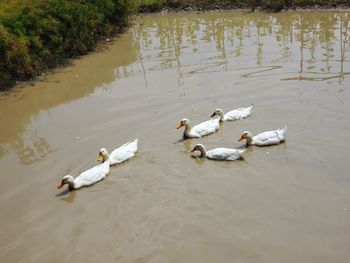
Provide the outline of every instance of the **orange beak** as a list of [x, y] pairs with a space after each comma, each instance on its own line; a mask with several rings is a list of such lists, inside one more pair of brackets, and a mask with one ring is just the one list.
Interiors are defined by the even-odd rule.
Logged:
[[101, 161], [102, 162], [103, 161], [103, 157], [102, 154], [99, 154], [97, 161]]
[[243, 136], [243, 134], [238, 140], [239, 142], [245, 139]]
[[179, 124], [175, 127], [178, 129], [184, 126], [181, 122], [180, 124]]
[[60, 183], [57, 187], [57, 189], [60, 189], [65, 185], [61, 183], [61, 185]]

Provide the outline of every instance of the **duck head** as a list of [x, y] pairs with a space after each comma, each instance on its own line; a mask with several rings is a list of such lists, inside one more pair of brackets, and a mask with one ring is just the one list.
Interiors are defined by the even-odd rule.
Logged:
[[101, 148], [99, 152], [99, 155], [97, 161], [104, 163], [105, 161], [109, 159], [109, 154], [106, 148]]
[[202, 144], [196, 144], [192, 150], [190, 151], [192, 152], [196, 151], [200, 151], [201, 154], [200, 157], [205, 157], [206, 155], [206, 149], [204, 145]]
[[210, 117], [213, 118], [215, 116], [219, 116], [220, 120], [220, 121], [224, 121], [224, 114], [223, 110], [219, 109], [216, 109]]
[[178, 129], [184, 126], [187, 127], [191, 126], [190, 125], [190, 121], [187, 119], [182, 119], [179, 124], [178, 124], [176, 128]]
[[69, 185], [69, 189], [74, 189], [74, 180], [73, 176], [69, 175], [65, 175], [62, 179], [60, 184], [57, 187], [57, 189], [61, 189], [65, 184], [68, 184]]
[[251, 144], [253, 140], [253, 137], [251, 132], [247, 131], [243, 132], [241, 136], [238, 140], [239, 141], [246, 140], [247, 145]]

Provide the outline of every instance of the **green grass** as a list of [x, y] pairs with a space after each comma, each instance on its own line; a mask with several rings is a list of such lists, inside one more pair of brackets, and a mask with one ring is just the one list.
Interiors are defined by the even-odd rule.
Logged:
[[47, 70], [65, 62], [69, 58], [85, 54], [95, 49], [97, 41], [103, 36], [109, 35], [126, 25], [129, 13], [134, 10], [134, 2], [127, 0], [34, 0], [7, 0], [0, 5], [0, 90], [5, 89], [13, 85], [14, 81], [31, 79]]
[[95, 49], [97, 43], [101, 38], [112, 34], [127, 25], [129, 14], [133, 12], [155, 12], [164, 8], [177, 10], [188, 9], [206, 10], [210, 9], [247, 8], [260, 7], [264, 9], [277, 10], [284, 8], [300, 6], [304, 7], [317, 5], [324, 6], [346, 5], [350, 6], [349, 0], [236, 0], [0, 0], [0, 91], [13, 86], [15, 82], [32, 79], [44, 72], [66, 62], [67, 60], [87, 53]]

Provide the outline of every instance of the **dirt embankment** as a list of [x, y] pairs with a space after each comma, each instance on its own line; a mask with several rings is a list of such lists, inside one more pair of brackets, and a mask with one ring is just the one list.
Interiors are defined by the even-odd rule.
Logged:
[[268, 1], [260, 0], [205, 0], [149, 0], [147, 1], [143, 1], [139, 6], [139, 11], [142, 13], [165, 11], [198, 11], [221, 10], [236, 10], [259, 11], [271, 11], [276, 12], [284, 10], [337, 10], [350, 8], [350, 0], [328, 0], [330, 1], [322, 0], [266, 0]]

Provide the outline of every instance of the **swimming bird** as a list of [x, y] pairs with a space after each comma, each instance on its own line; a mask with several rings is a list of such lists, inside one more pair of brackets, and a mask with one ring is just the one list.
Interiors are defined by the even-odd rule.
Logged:
[[261, 146], [265, 146], [276, 145], [285, 141], [286, 139], [287, 130], [287, 126], [286, 125], [283, 129], [279, 129], [270, 131], [263, 132], [253, 137], [252, 133], [248, 131], [243, 132], [243, 133], [238, 141], [246, 140], [246, 146], [252, 145]]
[[212, 119], [201, 123], [192, 127], [190, 121], [187, 119], [182, 119], [180, 123], [177, 125], [177, 129], [178, 129], [184, 126], [185, 128], [183, 135], [184, 138], [199, 138], [208, 135], [217, 131], [220, 127], [218, 118], [214, 119]]
[[61, 189], [65, 184], [69, 184], [68, 185], [69, 190], [74, 190], [87, 186], [94, 184], [103, 179], [106, 177], [110, 170], [110, 167], [109, 162], [105, 162], [87, 170], [80, 174], [78, 177], [74, 178], [73, 176], [69, 175], [65, 175], [62, 179], [61, 183], [56, 188]]
[[133, 140], [126, 143], [118, 148], [114, 150], [109, 154], [106, 148], [101, 148], [99, 152], [98, 161], [100, 161], [104, 162], [107, 160], [109, 160], [110, 165], [119, 164], [124, 162], [130, 159], [134, 156], [138, 149], [138, 140], [137, 138]]
[[220, 122], [229, 121], [231, 121], [243, 119], [247, 117], [251, 114], [251, 111], [254, 106], [253, 105], [249, 107], [243, 107], [235, 109], [230, 111], [225, 114], [224, 113], [222, 109], [216, 109], [210, 117], [219, 116]]
[[196, 144], [192, 150], [191, 152], [198, 151], [200, 151], [200, 157], [203, 158], [205, 157], [212, 160], [224, 160], [231, 161], [235, 160], [242, 159], [242, 155], [246, 149], [238, 150], [239, 149], [221, 148], [215, 148], [207, 151], [204, 145], [202, 144]]

